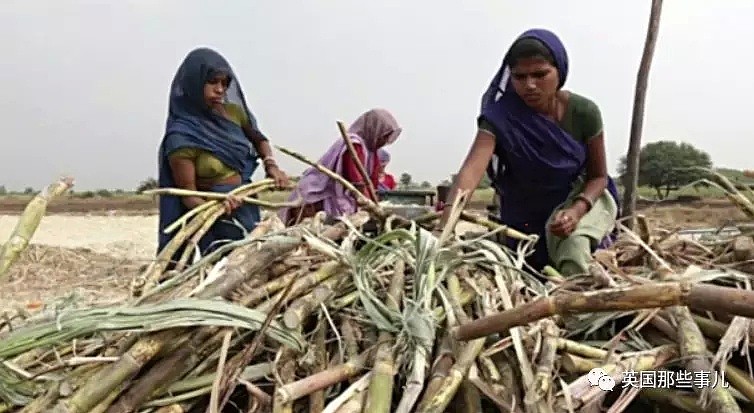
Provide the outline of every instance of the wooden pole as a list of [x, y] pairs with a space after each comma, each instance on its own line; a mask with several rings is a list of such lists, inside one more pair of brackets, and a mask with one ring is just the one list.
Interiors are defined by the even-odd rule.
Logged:
[[649, 22], [643, 53], [637, 76], [632, 117], [629, 146], [627, 156], [627, 163], [625, 189], [622, 208], [624, 217], [632, 217], [625, 223], [629, 228], [633, 228], [639, 175], [639, 159], [641, 148], [641, 136], [642, 132], [646, 93], [650, 69], [659, 29], [662, 4], [662, 0], [652, 0]]

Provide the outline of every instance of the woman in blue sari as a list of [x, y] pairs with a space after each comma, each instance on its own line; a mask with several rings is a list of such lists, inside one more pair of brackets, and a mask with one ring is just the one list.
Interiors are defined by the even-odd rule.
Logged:
[[[450, 206], [459, 190], [473, 190], [486, 172], [492, 180], [500, 201], [500, 216], [503, 223], [524, 233], [540, 235], [534, 251], [527, 262], [538, 271], [550, 264], [564, 275], [587, 273], [593, 250], [605, 245], [614, 236], [615, 222], [618, 215], [618, 196], [616, 187], [607, 172], [602, 120], [599, 107], [588, 98], [563, 89], [568, 73], [568, 57], [564, 46], [556, 35], [547, 30], [533, 29], [522, 34], [512, 45], [483, 97], [476, 138], [459, 172], [446, 204]], [[447, 210], [439, 225], [447, 223]], [[508, 240], [509, 246], [515, 246], [515, 240]]]
[[[172, 82], [170, 93], [169, 110], [165, 134], [159, 149], [159, 186], [226, 193], [250, 181], [261, 158], [267, 176], [274, 179], [278, 187], [288, 186], [288, 178], [277, 166], [267, 139], [260, 131], [253, 115], [247, 106], [239, 80], [227, 61], [214, 50], [199, 47], [188, 54], [179, 68]], [[229, 197], [224, 203], [226, 215], [215, 223], [198, 244], [200, 254], [205, 254], [223, 242], [241, 239], [261, 220], [258, 206], [240, 203], [237, 198]], [[206, 201], [200, 197], [160, 196], [158, 254], [171, 241], [173, 234], [164, 234], [164, 229], [185, 213]]]

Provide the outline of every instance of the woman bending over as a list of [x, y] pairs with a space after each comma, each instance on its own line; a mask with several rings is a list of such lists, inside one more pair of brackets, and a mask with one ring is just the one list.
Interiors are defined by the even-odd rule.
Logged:
[[[546, 30], [536, 29], [523, 33], [510, 48], [483, 99], [476, 137], [459, 172], [446, 204], [450, 205], [459, 190], [474, 190], [484, 173], [488, 173], [500, 198], [500, 216], [503, 223], [524, 233], [540, 235], [539, 241], [528, 261], [537, 271], [549, 264], [565, 275], [586, 273], [593, 251], [608, 242], [618, 213], [618, 197], [616, 187], [607, 173], [602, 120], [598, 106], [586, 97], [563, 89], [568, 73], [568, 58], [565, 48], [556, 35]], [[439, 225], [448, 221], [447, 209]], [[509, 246], [515, 246], [515, 241], [510, 239]]]
[[[165, 134], [159, 149], [159, 186], [217, 192], [228, 192], [250, 181], [261, 157], [267, 176], [274, 179], [278, 187], [288, 186], [288, 177], [277, 166], [267, 139], [260, 131], [253, 115], [247, 105], [238, 79], [227, 61], [215, 51], [205, 48], [198, 48], [189, 53], [179, 68], [171, 85], [169, 110]], [[197, 245], [203, 255], [222, 242], [242, 239], [261, 220], [258, 206], [242, 203], [232, 197], [224, 202], [226, 217], [216, 222]], [[206, 201], [200, 197], [160, 196], [158, 254], [175, 234], [164, 234], [163, 230], [182, 215]]]

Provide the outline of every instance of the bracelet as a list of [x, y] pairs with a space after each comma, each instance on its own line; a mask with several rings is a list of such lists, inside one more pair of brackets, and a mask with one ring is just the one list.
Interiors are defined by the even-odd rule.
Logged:
[[594, 205], [593, 201], [584, 195], [583, 194], [579, 194], [576, 198], [576, 200], [580, 200], [587, 204], [588, 210], [587, 208], [587, 212], [591, 210], [592, 209]]
[[265, 164], [276, 164], [276, 163], [275, 159], [271, 156], [266, 156], [268, 157], [264, 157], [262, 161]]

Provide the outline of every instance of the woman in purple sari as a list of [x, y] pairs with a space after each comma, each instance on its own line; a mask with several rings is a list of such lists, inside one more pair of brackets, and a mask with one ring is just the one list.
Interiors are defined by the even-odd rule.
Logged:
[[[329, 218], [338, 218], [355, 213], [358, 207], [355, 197], [339, 183], [314, 168], [308, 168], [303, 174], [289, 201], [300, 200], [303, 207], [280, 210], [279, 216], [288, 225], [292, 225], [304, 218], [310, 217], [323, 210]], [[375, 189], [378, 187], [381, 170], [378, 151], [382, 148], [395, 142], [403, 131], [394, 117], [388, 110], [377, 108], [368, 111], [359, 116], [348, 129], [348, 133], [353, 143], [356, 153], [369, 176], [368, 178]], [[318, 161], [319, 164], [342, 176], [366, 196], [370, 197], [367, 187], [343, 139], [338, 138]]]
[[[538, 271], [549, 264], [565, 275], [586, 273], [595, 249], [606, 245], [614, 234], [618, 200], [617, 188], [607, 173], [602, 120], [599, 107], [588, 98], [563, 89], [568, 73], [568, 57], [564, 46], [554, 33], [542, 29], [533, 29], [522, 34], [506, 53], [501, 66], [483, 96], [476, 137], [451, 189], [447, 205], [451, 204], [459, 190], [474, 190], [486, 171], [492, 180], [501, 203], [500, 214], [503, 223], [522, 232], [539, 235], [539, 241], [527, 262]], [[447, 210], [439, 225], [444, 225], [448, 217]], [[515, 240], [508, 240], [509, 247], [515, 245]]]

